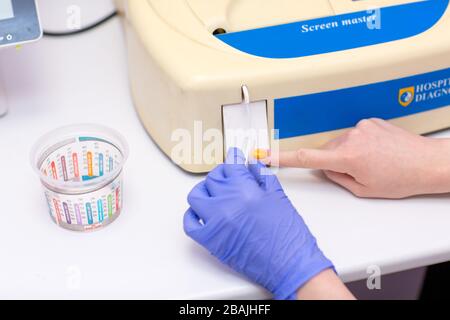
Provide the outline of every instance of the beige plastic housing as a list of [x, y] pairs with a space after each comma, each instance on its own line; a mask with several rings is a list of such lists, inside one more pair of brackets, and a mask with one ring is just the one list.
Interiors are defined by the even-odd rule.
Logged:
[[[294, 59], [269, 59], [249, 55], [232, 48], [215, 38], [211, 33], [217, 28], [235, 31], [327, 16], [336, 14], [417, 1], [393, 0], [232, 0], [117, 0], [119, 8], [124, 12], [128, 45], [131, 86], [136, 107], [143, 124], [154, 140], [169, 157], [179, 141], [173, 141], [173, 133], [182, 128], [193, 135], [192, 145], [199, 144], [206, 149], [211, 141], [198, 141], [196, 122], [201, 121], [203, 131], [210, 129], [222, 130], [222, 106], [242, 102], [241, 87], [246, 84], [250, 90], [252, 101], [267, 101], [269, 129], [274, 127], [274, 99], [315, 93], [375, 83], [450, 68], [450, 12], [446, 12], [441, 20], [427, 32], [403, 40], [367, 47]], [[392, 120], [396, 124], [413, 132], [422, 134], [450, 127], [450, 106], [435, 110]], [[290, 150], [302, 147], [318, 147], [344, 131], [340, 130], [330, 132], [279, 140], [280, 150]], [[208, 172], [223, 160], [223, 146], [216, 154], [215, 162], [189, 161], [178, 163], [185, 171], [199, 173]]]

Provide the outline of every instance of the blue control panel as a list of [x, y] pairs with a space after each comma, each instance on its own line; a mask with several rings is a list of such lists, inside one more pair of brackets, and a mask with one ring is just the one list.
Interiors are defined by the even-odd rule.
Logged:
[[38, 12], [35, 0], [0, 0], [0, 47], [19, 44], [36, 40], [42, 37], [42, 30], [40, 24]]

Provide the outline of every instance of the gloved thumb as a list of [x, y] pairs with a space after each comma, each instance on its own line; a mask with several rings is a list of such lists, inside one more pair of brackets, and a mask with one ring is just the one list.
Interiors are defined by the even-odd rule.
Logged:
[[195, 241], [199, 242], [200, 231], [203, 229], [204, 225], [200, 222], [200, 218], [197, 215], [193, 210], [192, 208], [189, 208], [186, 213], [185, 213], [183, 222], [184, 232]]
[[247, 173], [248, 173], [248, 169], [246, 165], [246, 158], [241, 150], [237, 148], [232, 148], [228, 151], [224, 167], [224, 172], [226, 177], [229, 177], [243, 175]]
[[275, 174], [267, 167], [263, 163], [259, 162], [250, 162], [248, 168], [251, 173], [255, 178], [260, 186], [266, 190], [269, 191], [275, 190], [281, 188], [279, 181]]

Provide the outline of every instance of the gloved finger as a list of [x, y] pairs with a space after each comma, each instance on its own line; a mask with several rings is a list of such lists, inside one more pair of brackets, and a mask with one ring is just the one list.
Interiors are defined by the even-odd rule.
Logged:
[[198, 233], [204, 226], [201, 222], [199, 217], [198, 216], [192, 208], [189, 208], [186, 212], [184, 216], [183, 223], [184, 232], [190, 237], [194, 239], [196, 241], [198, 241]]
[[227, 184], [228, 182], [226, 178], [217, 177], [217, 175], [208, 175], [208, 176], [205, 181], [205, 186], [207, 190], [211, 197], [217, 197], [221, 195], [226, 192], [227, 188]]
[[269, 168], [268, 168], [262, 163], [258, 161], [254, 160], [255, 161], [250, 161], [248, 168], [250, 172], [255, 178], [260, 186], [267, 190], [273, 190], [281, 187], [278, 178], [273, 174]]
[[206, 187], [206, 182], [202, 181], [193, 188], [189, 194], [187, 199], [189, 204], [194, 211], [205, 223], [209, 220], [212, 215], [214, 210], [211, 207], [210, 201], [211, 197], [209, 192]]
[[206, 179], [205, 180], [205, 186], [207, 191], [212, 197], [216, 196], [220, 194], [220, 188], [223, 184], [226, 179], [225, 177], [224, 168], [225, 164], [218, 166], [208, 174]]
[[249, 173], [248, 169], [245, 164], [246, 164], [246, 159], [243, 153], [240, 149], [236, 148], [231, 148], [228, 152], [225, 163], [224, 168], [224, 173], [226, 178], [230, 177], [244, 175]]
[[217, 180], [221, 180], [225, 179], [224, 167], [225, 165], [223, 164], [218, 166], [210, 172], [207, 176], [209, 178], [211, 178]]

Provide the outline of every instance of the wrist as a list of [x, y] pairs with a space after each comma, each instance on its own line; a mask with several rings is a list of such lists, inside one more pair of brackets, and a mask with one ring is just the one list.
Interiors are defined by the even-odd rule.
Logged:
[[333, 264], [322, 252], [317, 246], [315, 238], [311, 235], [304, 247], [296, 250], [296, 256], [291, 258], [284, 266], [283, 270], [278, 274], [282, 277], [270, 288], [266, 288], [270, 290], [276, 300], [297, 300], [297, 291], [312, 279], [325, 270], [330, 270], [334, 273], [334, 268]]
[[328, 269], [323, 271], [314, 277], [298, 290], [297, 295], [298, 300], [354, 300], [355, 298], [336, 274], [333, 269]]
[[429, 181], [427, 188], [424, 193], [435, 194], [450, 193], [450, 139], [430, 139], [430, 144], [432, 145], [432, 149], [430, 152], [431, 161], [427, 164], [430, 179], [424, 179]]

